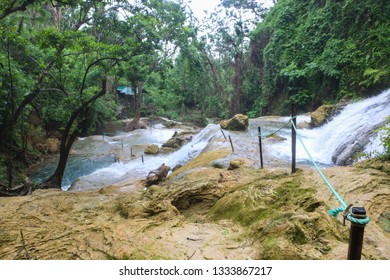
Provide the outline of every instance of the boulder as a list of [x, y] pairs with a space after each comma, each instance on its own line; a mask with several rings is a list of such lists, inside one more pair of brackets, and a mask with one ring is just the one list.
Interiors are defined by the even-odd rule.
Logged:
[[155, 155], [159, 153], [159, 146], [155, 144], [150, 144], [152, 145], [148, 145], [145, 150], [144, 153], [147, 154], [151, 155]]
[[247, 129], [249, 125], [249, 120], [248, 116], [242, 114], [238, 114], [233, 117], [233, 118], [226, 120], [222, 120], [220, 123], [221, 128], [226, 130], [243, 131], [247, 130]]
[[276, 143], [277, 142], [281, 142], [287, 140], [287, 139], [275, 133], [274, 133], [270, 135], [265, 138], [271, 141], [270, 142]]
[[162, 145], [162, 147], [166, 148], [170, 148], [177, 149], [181, 147], [183, 142], [183, 139], [176, 137], [172, 137], [172, 138], [167, 141], [167, 142]]
[[310, 114], [311, 119], [310, 124], [311, 127], [318, 127], [331, 120], [335, 116], [341, 112], [345, 105], [345, 103], [341, 103], [337, 105], [323, 105], [318, 108], [318, 109]]
[[50, 154], [54, 154], [59, 152], [60, 142], [57, 138], [51, 138], [47, 139], [46, 143], [48, 147], [48, 151]]
[[176, 150], [183, 146], [185, 144], [192, 140], [192, 136], [193, 132], [184, 131], [179, 133], [176, 131], [175, 132], [171, 138], [166, 142], [162, 145], [162, 148], [163, 152], [168, 153]]

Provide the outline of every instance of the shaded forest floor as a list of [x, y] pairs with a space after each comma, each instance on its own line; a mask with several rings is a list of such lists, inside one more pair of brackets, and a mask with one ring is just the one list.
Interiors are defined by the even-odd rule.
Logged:
[[[262, 170], [253, 167], [253, 159], [248, 159], [238, 151], [232, 154], [227, 143], [217, 138], [201, 155], [171, 174], [161, 186], [152, 186], [145, 190], [141, 181], [127, 181], [95, 191], [85, 192], [65, 192], [57, 190], [37, 190], [30, 196], [6, 198], [0, 198], [0, 259], [207, 259], [346, 259], [348, 251], [349, 225], [343, 226], [341, 217], [335, 219], [327, 214], [327, 210], [340, 206], [316, 172], [308, 166], [291, 175], [288, 167], [269, 167]], [[372, 221], [366, 226], [363, 250], [363, 259], [390, 259], [390, 162], [367, 161], [354, 166], [329, 168], [323, 171], [347, 203], [365, 207]], [[242, 165], [236, 169], [230, 170], [220, 163], [237, 159]]]

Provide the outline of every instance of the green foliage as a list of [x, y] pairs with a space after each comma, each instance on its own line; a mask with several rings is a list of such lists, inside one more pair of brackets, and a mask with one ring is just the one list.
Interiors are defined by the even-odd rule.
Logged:
[[[259, 47], [252, 50], [256, 56], [262, 58], [257, 66], [262, 74], [259, 82], [262, 86], [261, 96], [268, 102], [266, 110], [271, 111], [275, 108], [271, 102], [276, 99], [288, 100], [300, 104], [303, 108], [312, 109], [325, 102], [335, 101], [346, 96], [360, 96], [379, 88], [389, 86], [390, 69], [390, 48], [388, 32], [390, 25], [389, 17], [390, 7], [386, 1], [364, 1], [360, 0], [342, 1], [302, 1], [284, 0], [277, 3], [268, 14], [265, 19], [251, 35], [252, 41]], [[261, 43], [256, 41], [267, 39]]]
[[380, 136], [381, 143], [384, 149], [383, 153], [377, 156], [379, 157], [379, 158], [387, 160], [390, 160], [390, 117], [388, 117], [387, 120], [386, 124], [384, 125], [379, 129], [378, 128], [378, 132], [382, 133], [381, 138]]

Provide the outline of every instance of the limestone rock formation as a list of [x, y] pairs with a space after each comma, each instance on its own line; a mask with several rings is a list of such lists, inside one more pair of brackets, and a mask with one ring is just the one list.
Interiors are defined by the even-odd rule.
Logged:
[[246, 131], [249, 125], [249, 120], [248, 116], [242, 114], [238, 114], [233, 117], [233, 118], [226, 120], [222, 120], [220, 123], [220, 125], [222, 129], [238, 131]]
[[243, 159], [234, 159], [230, 161], [230, 166], [229, 164], [228, 170], [234, 170], [239, 168], [245, 164], [245, 160]]
[[162, 152], [164, 152], [168, 153], [176, 150], [183, 146], [185, 144], [192, 140], [192, 132], [185, 132], [187, 131], [182, 132], [178, 132], [176, 131], [172, 137], [166, 142], [162, 145]]
[[145, 150], [144, 153], [147, 154], [151, 155], [155, 155], [159, 153], [159, 146], [155, 144], [150, 144], [152, 145], [148, 145]]
[[346, 104], [341, 104], [337, 105], [323, 105], [321, 106], [315, 111], [310, 114], [311, 118], [310, 125], [312, 127], [318, 127], [329, 121], [335, 116], [340, 113], [343, 108]]

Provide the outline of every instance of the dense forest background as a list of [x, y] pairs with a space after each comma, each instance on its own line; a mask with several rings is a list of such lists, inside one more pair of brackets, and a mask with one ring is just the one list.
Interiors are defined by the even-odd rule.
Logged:
[[[129, 129], [139, 128], [139, 117], [161, 116], [204, 124], [206, 117], [225, 118], [241, 112], [253, 117], [271, 114], [288, 114], [292, 103], [302, 111], [311, 111], [323, 104], [336, 103], [343, 99], [361, 98], [375, 94], [390, 86], [390, 3], [386, 0], [278, 0], [271, 8], [265, 9], [259, 0], [222, 0], [217, 10], [202, 21], [194, 17], [186, 1], [150, 0], [127, 1], [123, 0], [0, 0], [0, 176], [1, 192], [9, 194], [25, 179], [16, 171], [27, 167], [40, 152], [37, 146], [45, 137], [59, 138], [61, 156], [57, 171], [42, 187], [59, 187], [71, 146], [78, 136], [89, 134], [108, 122], [127, 117], [135, 117]], [[134, 93], [129, 107], [126, 99], [117, 94], [118, 86], [130, 87]]]

